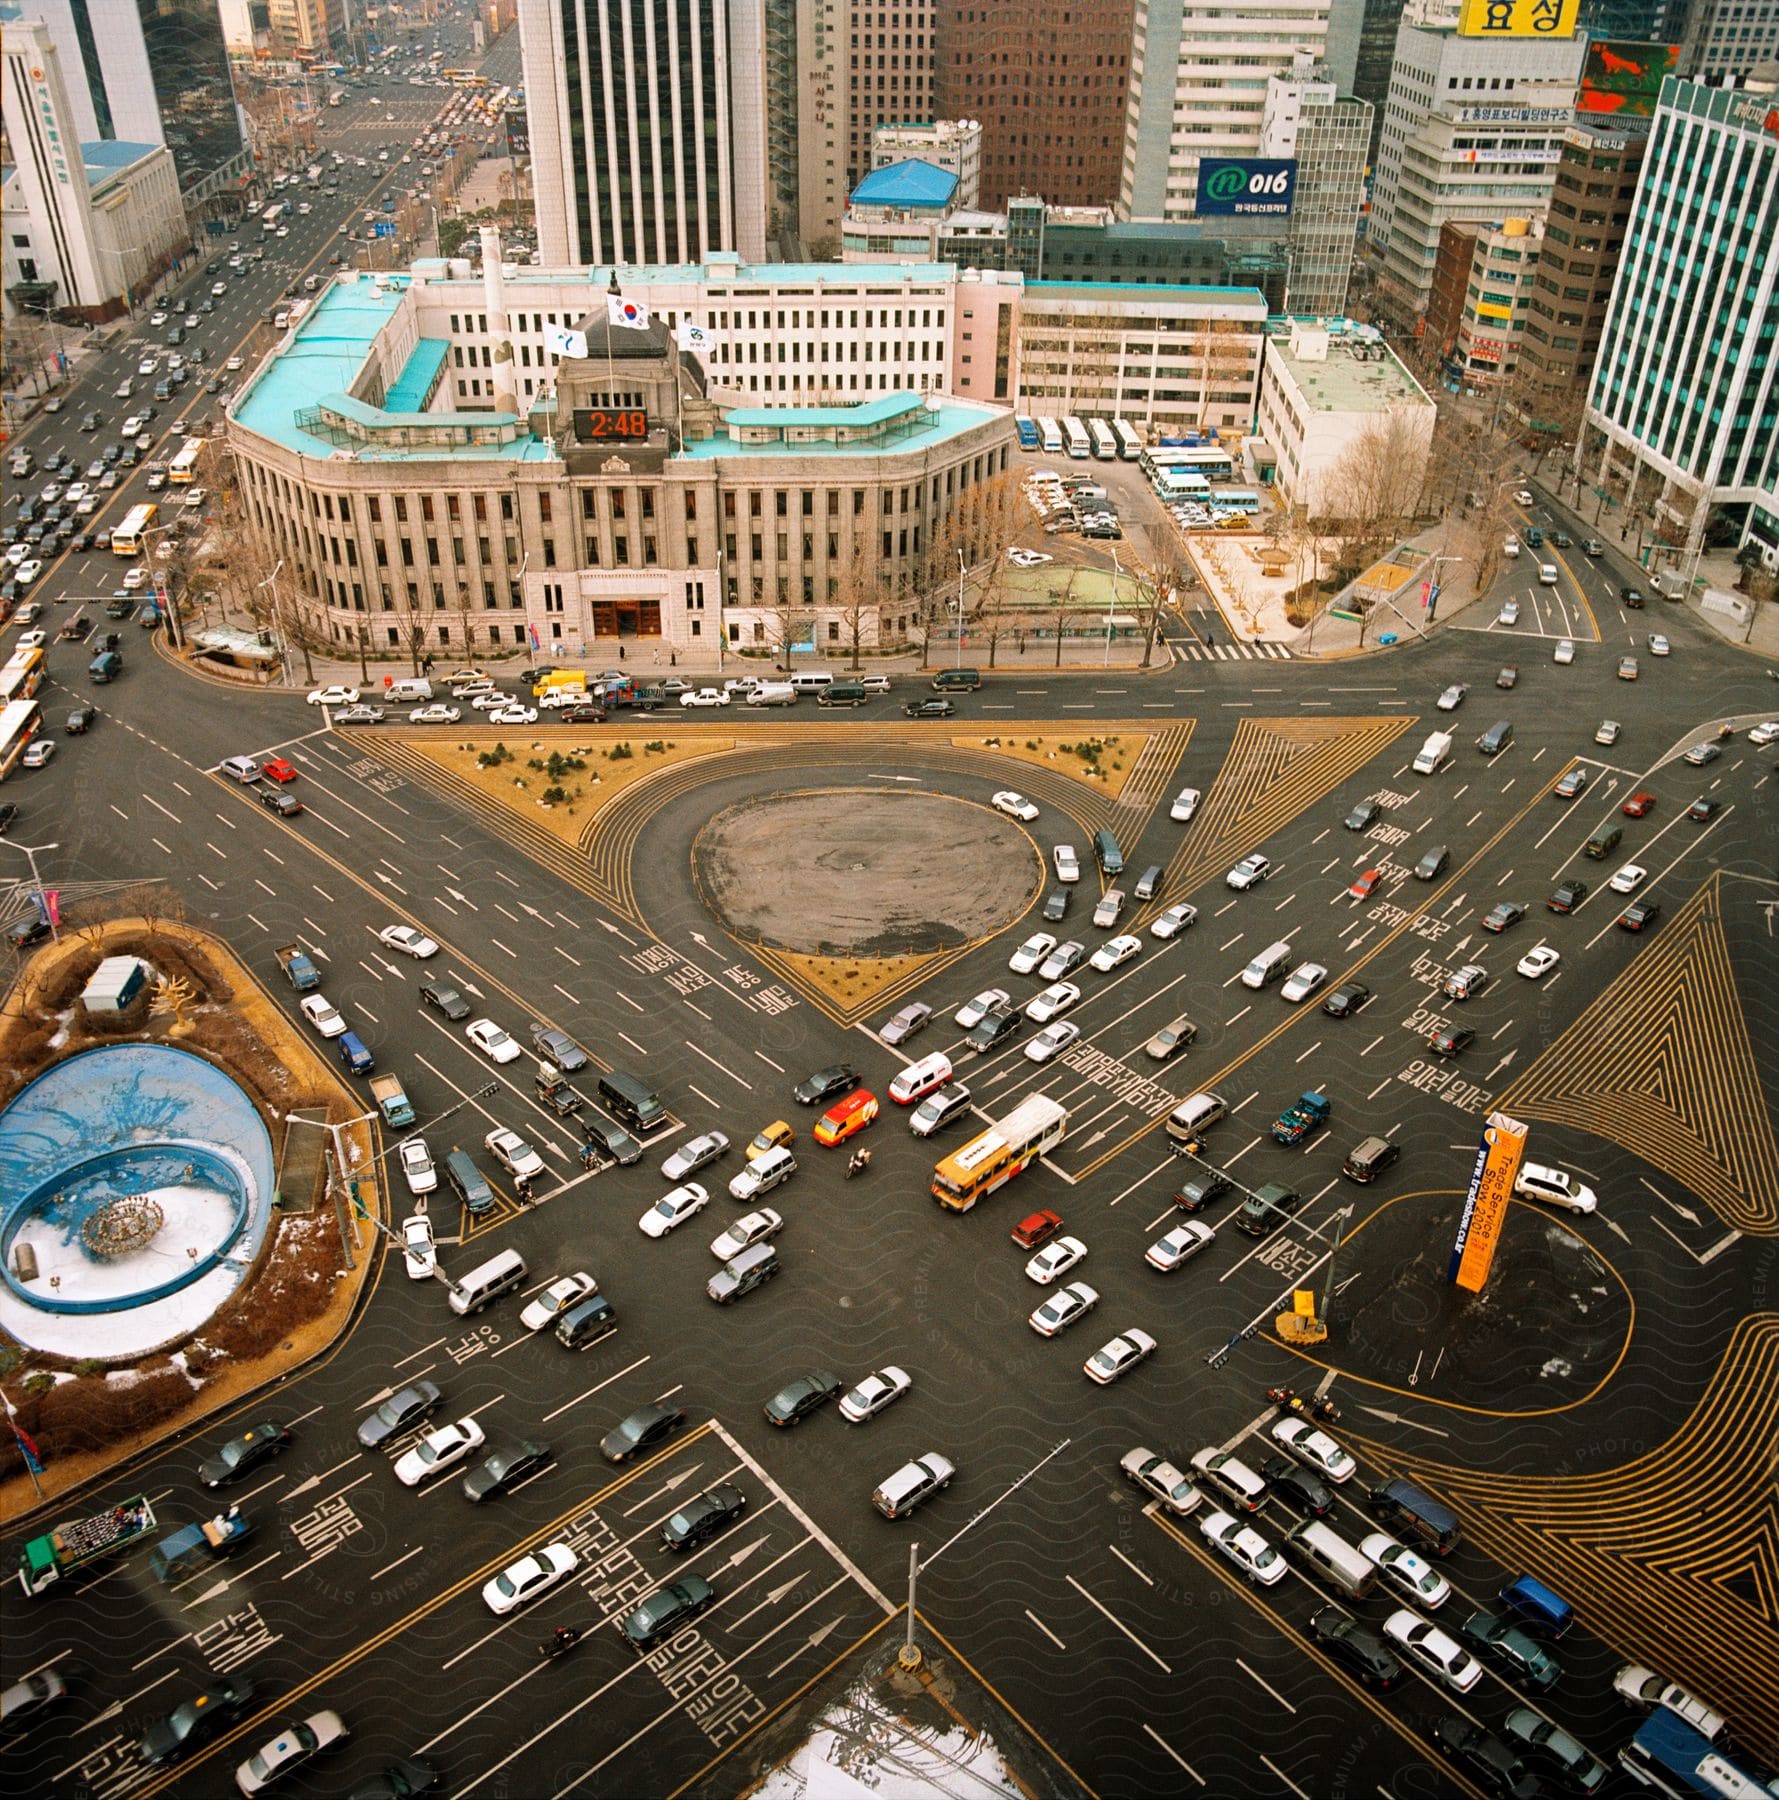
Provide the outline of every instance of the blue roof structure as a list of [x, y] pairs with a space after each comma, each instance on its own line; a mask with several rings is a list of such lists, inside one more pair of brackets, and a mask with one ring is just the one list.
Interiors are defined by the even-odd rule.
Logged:
[[852, 192], [851, 203], [855, 205], [941, 210], [950, 204], [960, 182], [956, 174], [921, 161], [909, 160], [888, 165], [867, 175]]
[[162, 146], [122, 140], [92, 140], [80, 144], [80, 154], [89, 188], [96, 188], [142, 160], [154, 154]]
[[446, 340], [422, 339], [415, 346], [397, 380], [390, 385], [384, 400], [385, 409], [392, 413], [414, 413], [422, 411], [433, 394], [437, 378], [449, 356], [449, 344]]

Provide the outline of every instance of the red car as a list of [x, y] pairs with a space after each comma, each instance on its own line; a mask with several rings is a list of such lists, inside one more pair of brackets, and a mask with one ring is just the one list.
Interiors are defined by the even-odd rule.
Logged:
[[1382, 879], [1383, 871], [1379, 868], [1373, 868], [1363, 872], [1351, 885], [1348, 890], [1350, 897], [1361, 900], [1368, 898]]
[[298, 771], [287, 760], [280, 758], [270, 758], [261, 767], [261, 773], [267, 779], [281, 783], [288, 783], [298, 779]]
[[1621, 809], [1623, 815], [1638, 818], [1646, 816], [1656, 805], [1657, 797], [1649, 791], [1637, 791], [1625, 801]]
[[864, 1129], [879, 1116], [878, 1099], [869, 1090], [858, 1089], [844, 1097], [826, 1112], [815, 1126], [813, 1134], [815, 1141], [826, 1146], [838, 1145]]
[[1011, 1234], [1012, 1241], [1023, 1250], [1029, 1251], [1038, 1248], [1062, 1229], [1063, 1220], [1055, 1211], [1043, 1210], [1030, 1214], [1014, 1228]]

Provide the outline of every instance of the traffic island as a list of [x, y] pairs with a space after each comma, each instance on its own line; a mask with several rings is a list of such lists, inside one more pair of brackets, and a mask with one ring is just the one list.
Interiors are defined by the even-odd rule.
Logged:
[[1056, 735], [953, 739], [959, 749], [978, 749], [1043, 768], [1051, 773], [1064, 775], [1116, 800], [1149, 744], [1149, 735], [1129, 733], [1106, 736], [1081, 737]]
[[[221, 941], [156, 914], [86, 919], [76, 914], [20, 971], [0, 1019], [0, 1379], [42, 1466], [31, 1483], [16, 1434], [0, 1440], [0, 1518], [10, 1519], [280, 1376], [331, 1344], [348, 1322], [375, 1260], [369, 1227], [322, 1178], [311, 1137], [359, 1167], [371, 1167], [375, 1143], [363, 1126], [343, 1123], [362, 1110]], [[140, 964], [147, 974], [129, 1003], [111, 1012], [86, 1010], [100, 965]], [[364, 1181], [363, 1205], [376, 1206], [375, 1182]], [[310, 1186], [300, 1193], [292, 1178], [306, 1167]]]

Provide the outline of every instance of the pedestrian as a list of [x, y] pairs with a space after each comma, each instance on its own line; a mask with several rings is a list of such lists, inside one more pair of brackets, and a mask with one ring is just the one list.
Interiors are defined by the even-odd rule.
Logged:
[[618, 645], [618, 659], [623, 662], [626, 658], [626, 654], [623, 644]]
[[531, 1183], [528, 1177], [520, 1176], [515, 1178], [515, 1186], [517, 1194], [520, 1199], [529, 1203], [531, 1196]]
[[677, 654], [675, 650], [670, 650], [670, 667], [677, 667]]

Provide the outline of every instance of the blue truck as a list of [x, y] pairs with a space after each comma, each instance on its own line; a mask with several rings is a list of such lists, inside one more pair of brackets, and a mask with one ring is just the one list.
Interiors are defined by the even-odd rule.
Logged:
[[321, 978], [314, 963], [298, 945], [292, 944], [278, 948], [275, 953], [279, 964], [293, 988], [299, 991], [308, 991], [320, 987]]

